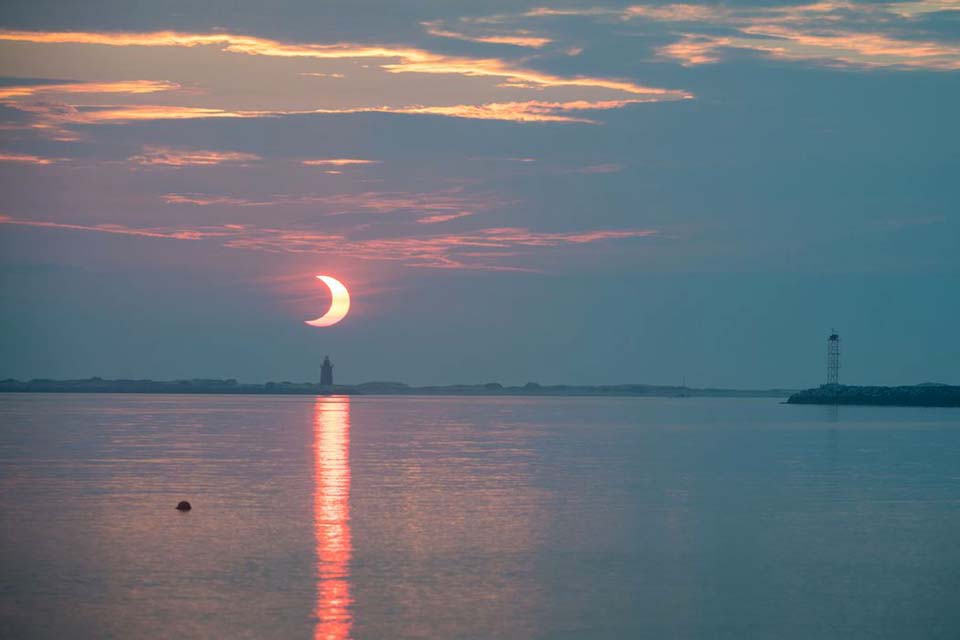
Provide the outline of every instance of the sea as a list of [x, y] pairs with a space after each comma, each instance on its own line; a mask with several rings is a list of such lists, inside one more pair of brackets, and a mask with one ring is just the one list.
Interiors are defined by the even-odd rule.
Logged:
[[[960, 638], [960, 409], [793, 406], [772, 398], [373, 397], [57, 394], [1, 394], [0, 399], [0, 638], [513, 639], [759, 639]], [[174, 508], [184, 499], [193, 505], [186, 513]]]

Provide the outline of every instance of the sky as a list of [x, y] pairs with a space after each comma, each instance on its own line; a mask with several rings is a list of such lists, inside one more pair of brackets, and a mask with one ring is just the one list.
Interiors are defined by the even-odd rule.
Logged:
[[[815, 386], [825, 381], [826, 338], [834, 327], [842, 336], [841, 381], [850, 384], [960, 383], [960, 0], [845, 2], [612, 3], [493, 1], [87, 1], [5, 0], [0, 18], [0, 378], [235, 378], [245, 382], [318, 380], [323, 354], [332, 356], [337, 382], [612, 384], [637, 383], [750, 388]], [[331, 304], [315, 274], [331, 274], [349, 287], [353, 305], [345, 320], [330, 328], [305, 325]]]

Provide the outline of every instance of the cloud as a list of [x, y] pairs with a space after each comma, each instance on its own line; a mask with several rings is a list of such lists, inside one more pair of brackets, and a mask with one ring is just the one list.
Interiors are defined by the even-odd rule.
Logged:
[[876, 33], [866, 33], [843, 30], [812, 32], [784, 27], [759, 26], [742, 29], [745, 33], [763, 40], [735, 40], [731, 46], [752, 49], [767, 53], [772, 57], [790, 60], [818, 60], [833, 61], [851, 66], [916, 68], [930, 70], [960, 70], [960, 46], [943, 44], [937, 42], [900, 39]]
[[0, 162], [5, 162], [29, 164], [40, 165], [47, 165], [52, 164], [61, 160], [60, 158], [43, 157], [29, 154], [10, 152], [4, 152], [0, 151]]
[[691, 66], [721, 62], [720, 49], [732, 46], [733, 41], [729, 38], [710, 36], [703, 36], [692, 34], [685, 34], [681, 40], [661, 47], [656, 51], [661, 57], [678, 60], [686, 66]]
[[15, 98], [31, 97], [51, 93], [90, 94], [147, 94], [175, 90], [179, 88], [177, 84], [163, 81], [141, 80], [131, 81], [58, 83], [14, 85], [0, 87], [0, 100], [7, 100]]
[[582, 116], [570, 115], [574, 112], [616, 109], [635, 104], [656, 101], [655, 99], [630, 98], [621, 100], [552, 102], [535, 100], [523, 102], [514, 102], [479, 104], [475, 105], [465, 104], [442, 106], [414, 106], [393, 108], [383, 107], [356, 109], [322, 110], [321, 113], [351, 113], [372, 112], [448, 116], [472, 119], [520, 122], [548, 122], [598, 124], [597, 120]]
[[729, 15], [729, 10], [722, 7], [679, 3], [673, 4], [650, 6], [637, 5], [628, 7], [619, 14], [622, 19], [627, 20], [638, 18], [642, 18], [650, 20], [675, 22], [696, 21], [719, 21]]
[[225, 196], [211, 196], [191, 193], [183, 194], [170, 193], [163, 196], [163, 201], [169, 204], [202, 206], [221, 205], [246, 207], [257, 206], [268, 206], [278, 204], [284, 203], [276, 200], [268, 200], [258, 201], [240, 198]]
[[311, 166], [345, 166], [362, 165], [379, 164], [379, 160], [344, 158], [319, 158], [315, 159], [305, 159], [300, 161], [302, 165]]
[[520, 30], [507, 34], [498, 34], [472, 35], [444, 28], [441, 21], [431, 21], [422, 23], [428, 34], [439, 37], [462, 40], [472, 42], [492, 44], [499, 44], [530, 48], [541, 48], [553, 42], [550, 38], [534, 35], [525, 30]]
[[302, 72], [298, 75], [312, 77], [328, 78], [337, 79], [342, 79], [346, 77], [343, 73], [332, 73], [310, 72]]
[[495, 227], [460, 233], [415, 235], [388, 237], [356, 237], [295, 228], [284, 229], [235, 224], [187, 228], [140, 228], [112, 224], [90, 225], [19, 219], [0, 215], [0, 224], [162, 239], [196, 241], [213, 240], [228, 248], [279, 253], [338, 255], [355, 259], [383, 262], [392, 262], [414, 267], [475, 270], [528, 270], [522, 266], [502, 264], [503, 259], [529, 255], [537, 251], [601, 242], [649, 237], [656, 234], [656, 230], [598, 230], [566, 233], [536, 232], [522, 227]]
[[[642, 85], [632, 80], [589, 74], [565, 76], [529, 68], [525, 63], [500, 57], [453, 56], [416, 47], [343, 43], [292, 43], [232, 33], [188, 33], [167, 31], [142, 33], [25, 31], [1, 30], [0, 53], [9, 52], [8, 59], [22, 60], [16, 68], [0, 63], [0, 73], [48, 77], [79, 76], [75, 81], [17, 85], [0, 89], [0, 103], [31, 115], [29, 127], [53, 137], [76, 140], [75, 125], [121, 124], [153, 120], [216, 118], [261, 118], [305, 114], [361, 113], [431, 114], [449, 117], [522, 122], [583, 122], [592, 120], [563, 113], [583, 109], [606, 110], [643, 102], [683, 100], [693, 97], [688, 91]], [[477, 40], [539, 47], [543, 39], [518, 30], [509, 34], [479, 34]], [[183, 49], [181, 64], [160, 66], [148, 50], [158, 48]], [[304, 76], [338, 77], [338, 91], [318, 93], [304, 83]], [[105, 82], [102, 77], [116, 67], [142, 79]], [[257, 56], [268, 60], [262, 65], [245, 65], [239, 56]], [[417, 74], [415, 81], [399, 81], [398, 74]], [[242, 77], [248, 84], [241, 87], [224, 79]], [[163, 93], [162, 101], [150, 97]]]
[[162, 196], [165, 202], [171, 205], [245, 207], [309, 207], [311, 211], [328, 216], [336, 216], [354, 214], [377, 214], [412, 213], [418, 215], [429, 213], [443, 215], [481, 212], [505, 204], [503, 200], [488, 194], [466, 194], [461, 187], [420, 193], [372, 191], [326, 195], [303, 194], [299, 195], [275, 194], [258, 199], [193, 193], [172, 193]]
[[67, 230], [97, 232], [110, 234], [157, 238], [185, 240], [197, 240], [228, 236], [233, 232], [226, 227], [222, 227], [218, 230], [214, 228], [209, 228], [185, 230], [140, 229], [118, 224], [89, 225], [18, 219], [4, 215], [0, 215], [0, 224]]
[[947, 9], [960, 10], [960, 3], [932, 2], [882, 3], [818, 2], [809, 4], [760, 8], [706, 7], [678, 4], [655, 7], [631, 7], [626, 10], [626, 17], [673, 22], [699, 22], [709, 26], [724, 25], [734, 28], [738, 35], [685, 32], [680, 41], [662, 47], [658, 51], [661, 56], [676, 59], [688, 66], [720, 62], [724, 49], [751, 50], [775, 59], [860, 67], [881, 67], [907, 69], [946, 70], [960, 69], [960, 45], [917, 38], [912, 23], [901, 18], [914, 18], [925, 13]]
[[[41, 101], [28, 103], [0, 101], [5, 106], [13, 108], [27, 115], [26, 123], [21, 126], [58, 141], [77, 141], [83, 137], [70, 127], [77, 125], [120, 124], [141, 121], [217, 118], [248, 118], [273, 116], [278, 114], [258, 112], [231, 112], [218, 109], [195, 108], [160, 105], [107, 105], [92, 107], [80, 107], [57, 101]], [[13, 129], [18, 127], [9, 123], [0, 127]]]
[[417, 219], [417, 222], [423, 224], [432, 224], [441, 223], [465, 217], [472, 215], [472, 212], [466, 211], [459, 212], [448, 214], [440, 214], [422, 217]]
[[687, 66], [719, 62], [724, 49], [752, 50], [777, 59], [793, 61], [812, 61], [845, 66], [936, 70], [947, 71], [960, 69], [960, 47], [935, 42], [897, 39], [882, 34], [845, 31], [822, 31], [815, 33], [779, 26], [768, 25], [743, 28], [741, 32], [751, 37], [722, 37], [687, 34], [678, 42], [662, 47], [658, 52], [663, 56], [677, 59]]
[[680, 26], [680, 40], [658, 47], [660, 58], [679, 61], [686, 67], [720, 62], [726, 50], [747, 50], [780, 60], [867, 68], [916, 69], [948, 71], [960, 69], [960, 45], [938, 39], [935, 34], [922, 35], [917, 19], [929, 14], [948, 11], [960, 14], [960, 3], [955, 0], [920, 0], [913, 2], [864, 2], [828, 1], [776, 6], [677, 3], [657, 5], [636, 5], [623, 8], [562, 9], [540, 8], [511, 16], [504, 14], [487, 19], [499, 24], [527, 18], [550, 18], [560, 16], [573, 16], [613, 19], [622, 24], [650, 22]]
[[181, 47], [216, 46], [223, 52], [272, 57], [299, 57], [325, 59], [381, 58], [395, 61], [382, 64], [382, 68], [393, 73], [454, 74], [474, 77], [489, 76], [498, 77], [521, 83], [547, 87], [591, 87], [612, 89], [638, 95], [652, 95], [676, 98], [690, 96], [687, 92], [645, 86], [629, 81], [590, 76], [567, 78], [516, 66], [501, 58], [475, 58], [434, 53], [424, 49], [383, 45], [364, 45], [348, 43], [326, 44], [290, 44], [263, 38], [225, 33], [207, 34], [172, 32], [128, 33], [102, 32], [52, 32], [0, 30], [0, 40], [52, 44], [68, 43], [112, 46]]
[[137, 164], [151, 166], [208, 166], [224, 164], [240, 164], [260, 160], [260, 155], [230, 151], [198, 150], [177, 149], [159, 146], [145, 146], [139, 155], [132, 156], [127, 160]]

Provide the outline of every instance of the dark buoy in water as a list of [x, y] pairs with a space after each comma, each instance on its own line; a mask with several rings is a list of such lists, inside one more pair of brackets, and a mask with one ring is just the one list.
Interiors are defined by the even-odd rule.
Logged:
[[177, 504], [176, 509], [182, 512], [188, 511], [192, 509], [191, 504], [186, 501], [182, 501]]

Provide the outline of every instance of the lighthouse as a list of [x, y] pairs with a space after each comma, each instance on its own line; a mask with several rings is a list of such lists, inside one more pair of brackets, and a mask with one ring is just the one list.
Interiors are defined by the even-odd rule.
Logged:
[[329, 356], [325, 356], [322, 364], [320, 384], [324, 386], [333, 386], [333, 366], [330, 360]]

